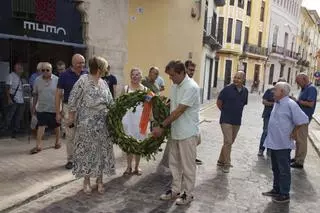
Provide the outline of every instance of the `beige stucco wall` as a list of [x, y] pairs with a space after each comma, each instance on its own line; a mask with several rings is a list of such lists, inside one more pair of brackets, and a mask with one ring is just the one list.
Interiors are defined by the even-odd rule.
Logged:
[[125, 67], [124, 72], [126, 82], [129, 82], [129, 72], [132, 67], [138, 67], [142, 69], [144, 75], [147, 75], [148, 69], [152, 66], [156, 66], [160, 68], [160, 75], [166, 80], [166, 89], [164, 94], [168, 95], [171, 82], [168, 77], [164, 72], [164, 68], [170, 60], [179, 59], [185, 61], [192, 55], [192, 59], [197, 65], [196, 72], [194, 78], [198, 83], [200, 78], [200, 69], [202, 49], [202, 40], [203, 18], [199, 19], [191, 17], [191, 10], [196, 7], [195, 1], [177, 0], [159, 0], [155, 1], [147, 0], [129, 0], [129, 7], [128, 42], [128, 62]]
[[88, 48], [86, 57], [89, 58], [94, 55], [105, 57], [111, 65], [111, 72], [117, 77], [120, 84], [124, 82], [123, 73], [124, 66], [127, 60], [127, 42], [128, 8], [128, 0], [78, 0], [78, 9], [82, 14], [84, 30], [84, 41]]

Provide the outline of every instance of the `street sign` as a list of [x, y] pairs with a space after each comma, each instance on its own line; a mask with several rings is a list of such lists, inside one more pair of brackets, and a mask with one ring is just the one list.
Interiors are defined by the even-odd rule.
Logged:
[[320, 71], [318, 71], [314, 73], [314, 77], [317, 79], [320, 79]]

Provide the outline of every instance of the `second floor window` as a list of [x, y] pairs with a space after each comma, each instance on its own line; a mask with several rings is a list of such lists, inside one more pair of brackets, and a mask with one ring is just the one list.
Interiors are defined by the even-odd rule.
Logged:
[[251, 16], [251, 0], [248, 0], [247, 5], [247, 9], [246, 14], [249, 16]]
[[234, 5], [234, 0], [230, 0], [230, 5]]
[[277, 46], [277, 42], [278, 36], [279, 27], [277, 26], [275, 26], [273, 33], [272, 46]]
[[241, 44], [241, 40], [242, 28], [242, 21], [238, 20], [236, 22], [236, 27], [235, 42], [237, 44]]
[[227, 42], [230, 43], [232, 39], [232, 34], [233, 20], [234, 19], [230, 18], [228, 19], [228, 23], [227, 38]]
[[245, 27], [245, 31], [244, 40], [244, 44], [248, 44], [249, 38], [249, 27]]
[[263, 0], [261, 6], [260, 20], [261, 21], [263, 22], [264, 21], [265, 9], [265, 3]]
[[238, 0], [238, 7], [242, 8], [243, 10], [244, 6], [244, 0]]
[[219, 17], [218, 24], [218, 33], [217, 38], [219, 43], [222, 44], [223, 44], [223, 35], [224, 21], [224, 17]]
[[262, 45], [262, 32], [259, 32], [258, 41], [258, 47], [261, 47]]
[[17, 18], [28, 19], [34, 19], [36, 15], [35, 6], [35, 0], [13, 0], [11, 1], [12, 5], [12, 13], [13, 17]]

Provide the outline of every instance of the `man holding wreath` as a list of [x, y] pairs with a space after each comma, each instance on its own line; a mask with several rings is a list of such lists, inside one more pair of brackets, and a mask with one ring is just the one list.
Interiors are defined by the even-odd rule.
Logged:
[[200, 96], [200, 89], [196, 82], [191, 79], [186, 73], [186, 69], [183, 62], [179, 61], [171, 61], [167, 66], [166, 72], [174, 84], [171, 89], [170, 115], [157, 127], [153, 129], [153, 136], [158, 137], [162, 135], [165, 127], [171, 125], [171, 141], [167, 144], [170, 146], [169, 153], [169, 167], [172, 173], [173, 179], [171, 189], [160, 196], [160, 200], [167, 200], [176, 199], [176, 205], [184, 205], [189, 203], [194, 199], [192, 194], [195, 185], [196, 171], [196, 149], [198, 141], [199, 129]]

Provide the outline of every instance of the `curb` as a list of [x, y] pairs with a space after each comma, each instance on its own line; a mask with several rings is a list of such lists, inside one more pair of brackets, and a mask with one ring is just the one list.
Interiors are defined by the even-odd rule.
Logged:
[[320, 158], [320, 147], [318, 147], [316, 143], [317, 139], [313, 132], [311, 131], [308, 135], [308, 139], [309, 139], [311, 143], [318, 155]]
[[[316, 151], [320, 158], [320, 146], [317, 145], [316, 141], [318, 141], [318, 140], [313, 131], [310, 131], [308, 135], [308, 138]], [[313, 120], [314, 120], [316, 124], [320, 126], [320, 120], [318, 116], [313, 116]]]
[[317, 116], [313, 116], [313, 120], [319, 125], [320, 125], [320, 118]]
[[33, 195], [28, 198], [27, 199], [20, 202], [16, 203], [13, 205], [0, 211], [0, 213], [9, 213], [10, 211], [22, 206], [28, 203], [46, 195], [64, 186], [77, 180], [79, 179], [74, 179], [72, 180], [71, 180], [64, 182], [60, 184], [51, 186], [44, 190], [39, 192], [39, 193]]

